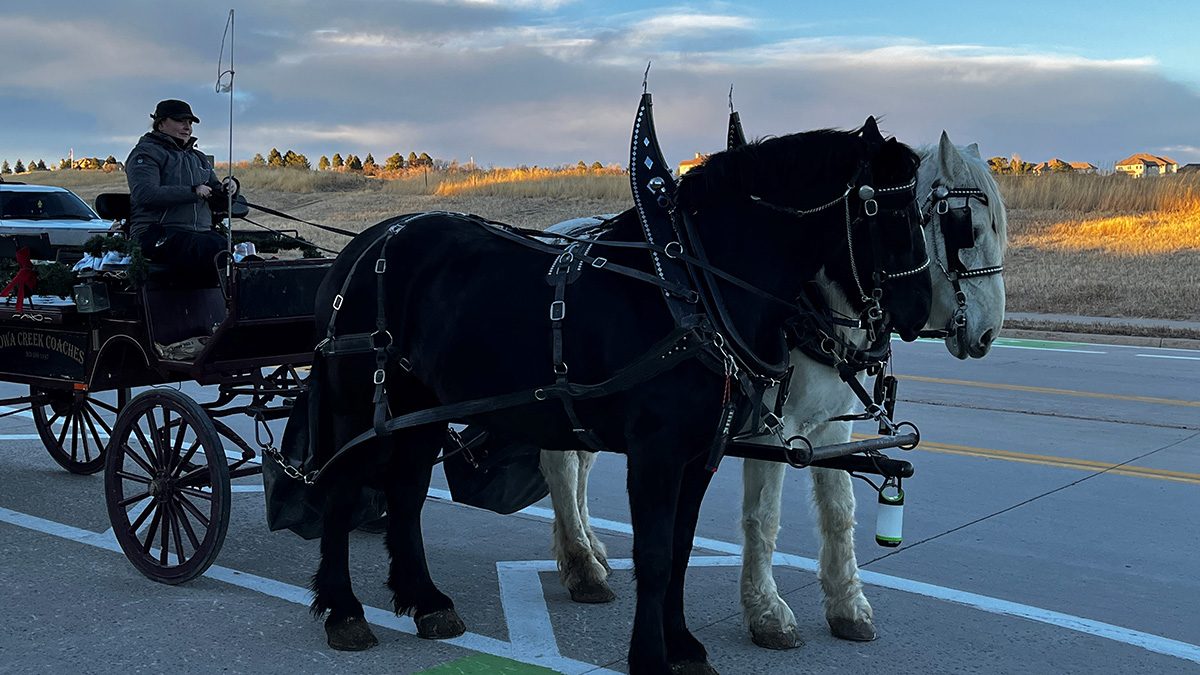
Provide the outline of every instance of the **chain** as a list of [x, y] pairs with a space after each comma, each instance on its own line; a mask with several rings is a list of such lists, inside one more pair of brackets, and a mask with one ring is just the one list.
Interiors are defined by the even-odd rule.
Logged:
[[314, 471], [306, 474], [289, 464], [282, 455], [280, 451], [272, 445], [263, 445], [262, 449], [266, 455], [272, 458], [282, 469], [286, 476], [292, 479], [300, 481], [309, 486], [314, 485], [316, 476], [320, 472]]

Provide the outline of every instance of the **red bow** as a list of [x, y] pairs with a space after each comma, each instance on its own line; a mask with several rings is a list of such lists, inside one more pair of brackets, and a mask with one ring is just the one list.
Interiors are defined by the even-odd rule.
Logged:
[[20, 268], [12, 279], [0, 292], [0, 297], [6, 297], [14, 293], [16, 297], [16, 311], [20, 312], [23, 308], [24, 299], [36, 289], [37, 283], [37, 274], [31, 263], [29, 247], [23, 247], [16, 251], [15, 258]]

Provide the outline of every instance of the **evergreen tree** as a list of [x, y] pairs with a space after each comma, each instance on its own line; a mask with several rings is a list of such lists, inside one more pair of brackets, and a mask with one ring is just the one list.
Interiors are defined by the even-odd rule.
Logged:
[[375, 160], [370, 152], [363, 161], [364, 165], [369, 163], [370, 164], [374, 165], [375, 164]]
[[14, 172], [19, 174], [25, 172], [26, 170], [24, 165], [20, 159], [18, 159], [14, 167]]
[[288, 167], [296, 167], [299, 161], [298, 156], [295, 152], [290, 149], [283, 155], [282, 161], [282, 165]]
[[428, 167], [432, 167], [433, 163], [433, 159], [426, 153], [422, 152], [418, 158], [418, 162], [421, 166]]
[[[36, 165], [36, 170], [41, 171], [47, 171], [48, 169], [43, 159], [39, 159]], [[113, 164], [115, 165], [115, 160], [113, 160]]]
[[311, 170], [312, 168], [311, 164], [308, 159], [304, 154], [298, 153], [294, 155], [294, 161], [288, 165], [296, 168], [300, 168], [306, 170]]
[[278, 150], [279, 149], [273, 147], [268, 154], [267, 163], [269, 167], [280, 167], [284, 166], [284, 159]]
[[105, 160], [104, 164], [116, 164], [117, 162], [116, 158], [110, 154]]
[[403, 156], [397, 152], [387, 158], [384, 168], [387, 170], [392, 171], [402, 170], [404, 168], [405, 164]]
[[332, 166], [336, 169], [340, 169], [344, 167], [344, 161], [340, 153], [335, 153], [332, 159]]
[[318, 162], [318, 170], [323, 171], [327, 171], [330, 167], [330, 161], [325, 155], [321, 155]]
[[355, 155], [350, 155], [347, 161], [347, 168], [354, 171], [360, 171], [363, 169], [363, 165], [360, 159]]
[[407, 164], [410, 168], [418, 166], [418, 158], [414, 150], [409, 152], [407, 159]]
[[59, 170], [64, 170], [71, 168], [69, 161], [65, 158], [61, 158], [58, 167]]
[[590, 166], [590, 170], [598, 172], [603, 170], [603, 165], [598, 161], [594, 161]]
[[267, 162], [260, 153], [256, 153], [252, 159], [250, 163], [252, 167], [267, 167]]
[[0, 164], [0, 174], [12, 174], [13, 172], [7, 160], [3, 160]]
[[587, 164], [583, 160], [579, 160], [575, 168], [579, 171], [583, 172], [587, 170]]

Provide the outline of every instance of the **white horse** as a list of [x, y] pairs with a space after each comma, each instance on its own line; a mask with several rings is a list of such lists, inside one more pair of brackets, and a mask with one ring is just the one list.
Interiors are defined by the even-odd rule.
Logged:
[[[1007, 220], [999, 189], [975, 145], [958, 148], [943, 131], [939, 144], [922, 148], [917, 195], [930, 195], [926, 208], [933, 215], [925, 228], [929, 254], [937, 269], [932, 272], [934, 304], [927, 329], [944, 332], [947, 350], [959, 359], [984, 357], [998, 334], [1004, 318], [1005, 292], [1000, 269], [1006, 246]], [[794, 613], [778, 593], [771, 566], [780, 524], [781, 494], [786, 464], [748, 460], [744, 462], [743, 532], [744, 536], [741, 600], [753, 641], [762, 647], [785, 649], [800, 646]], [[861, 641], [876, 638], [872, 609], [863, 592], [853, 545], [855, 501], [849, 474], [843, 470], [810, 468], [821, 543], [818, 574], [824, 594], [825, 616], [834, 636]], [[542, 453], [541, 466], [551, 490], [555, 513], [553, 544], [562, 581], [577, 602], [606, 602], [615, 598], [606, 581], [609, 569], [605, 547], [588, 526], [587, 479], [596, 454], [588, 452]], [[816, 446], [847, 442], [851, 437], [851, 423], [828, 421], [858, 408], [859, 401], [833, 368], [793, 349], [790, 362], [795, 366], [793, 393], [785, 405], [785, 438], [801, 433]], [[937, 213], [951, 204], [956, 202], [951, 212], [960, 216], [961, 227], [973, 229], [974, 246], [957, 250], [954, 241], [948, 247]], [[853, 317], [848, 299], [825, 283], [824, 296], [831, 309]], [[841, 328], [843, 339], [866, 347], [863, 330]], [[937, 205], [935, 185], [952, 189], [942, 208]], [[969, 197], [972, 188], [987, 200]], [[577, 219], [568, 225], [583, 225], [588, 219]]]

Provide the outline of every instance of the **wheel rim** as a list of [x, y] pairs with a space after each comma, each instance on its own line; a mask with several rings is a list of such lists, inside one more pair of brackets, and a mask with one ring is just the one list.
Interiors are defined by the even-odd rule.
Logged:
[[129, 399], [129, 388], [109, 392], [80, 394], [63, 391], [48, 391], [34, 388], [31, 393], [35, 401], [32, 407], [35, 424], [44, 445], [51, 456], [58, 464], [74, 474], [92, 474], [103, 468], [105, 454], [118, 413]]
[[182, 583], [202, 573], [211, 563], [222, 544], [228, 522], [229, 483], [228, 468], [220, 441], [211, 422], [195, 402], [171, 390], [138, 397], [119, 418], [106, 469], [106, 487], [110, 518], [117, 538], [130, 561], [150, 578], [168, 583]]

